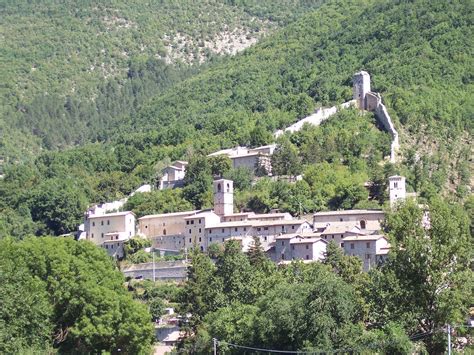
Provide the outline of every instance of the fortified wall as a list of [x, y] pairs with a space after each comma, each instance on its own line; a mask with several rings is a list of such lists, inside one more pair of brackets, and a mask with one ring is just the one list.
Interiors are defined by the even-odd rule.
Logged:
[[355, 106], [361, 110], [365, 110], [374, 112], [376, 118], [381, 124], [390, 134], [392, 138], [390, 158], [390, 162], [395, 163], [397, 158], [396, 154], [399, 149], [399, 136], [385, 106], [382, 102], [381, 94], [371, 91], [370, 82], [370, 75], [364, 71], [356, 73], [353, 77], [353, 100], [344, 103], [340, 105], [327, 108], [320, 108], [313, 114], [298, 121], [284, 130], [278, 130], [273, 135], [277, 138], [285, 132], [293, 133], [300, 130], [305, 123], [317, 126], [335, 114], [341, 109], [347, 108], [351, 106]]
[[399, 136], [385, 106], [382, 102], [381, 94], [374, 92], [372, 92], [370, 86], [370, 76], [366, 71], [362, 71], [355, 74], [353, 78], [353, 97], [359, 109], [374, 112], [377, 119], [387, 131], [391, 134], [392, 138], [390, 160], [394, 164], [396, 161], [396, 155], [399, 148]]

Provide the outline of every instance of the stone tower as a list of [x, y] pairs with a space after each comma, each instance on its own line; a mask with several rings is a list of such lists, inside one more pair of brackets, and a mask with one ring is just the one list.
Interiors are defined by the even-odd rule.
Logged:
[[406, 196], [406, 188], [405, 177], [401, 176], [390, 176], [389, 179], [389, 187], [390, 205], [392, 206], [398, 201], [405, 200]]
[[221, 216], [228, 215], [233, 213], [233, 180], [220, 179], [213, 182], [214, 194], [214, 211], [217, 215]]
[[354, 74], [353, 79], [353, 99], [356, 100], [358, 108], [364, 110], [367, 108], [366, 98], [366, 94], [371, 91], [370, 84], [370, 76], [366, 71], [361, 71]]

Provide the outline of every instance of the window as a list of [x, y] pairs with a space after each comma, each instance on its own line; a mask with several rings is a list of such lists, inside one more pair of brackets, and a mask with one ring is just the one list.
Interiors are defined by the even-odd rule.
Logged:
[[394, 182], [394, 188], [398, 188], [398, 182]]
[[221, 231], [223, 234], [225, 231], [225, 229], [223, 227]]
[[264, 227], [264, 229], [266, 232], [269, 228], [268, 227]]
[[92, 226], [95, 226], [95, 222], [92, 222]]
[[210, 229], [209, 231], [210, 235], [212, 233], [212, 229]]
[[201, 236], [200, 238], [199, 236], [199, 242], [203, 241], [202, 240]]
[[201, 233], [202, 229], [200, 227], [199, 229], [199, 233]]
[[306, 255], [306, 260], [309, 260], [309, 255]]
[[107, 225], [110, 225], [110, 220], [107, 220]]
[[227, 183], [227, 192], [230, 192], [230, 185], [231, 184]]
[[189, 243], [191, 243], [192, 242], [192, 238], [189, 238]]
[[343, 218], [340, 218], [340, 222], [344, 221], [343, 220]]
[[294, 245], [292, 245], [291, 248], [293, 251], [295, 249]]
[[224, 238], [222, 238], [222, 242], [224, 242]]
[[284, 241], [283, 242], [282, 240], [281, 245], [284, 246]]
[[234, 227], [234, 231], [237, 232], [238, 230], [237, 226], [235, 229]]
[[292, 225], [292, 229], [295, 229], [295, 227], [296, 226]]
[[194, 224], [194, 220], [191, 220], [191, 224]]
[[344, 247], [344, 243], [342, 243], [340, 244], [341, 248]]
[[198, 223], [201, 224], [202, 222], [201, 218], [200, 220], [199, 218]]
[[370, 248], [370, 242], [367, 242], [366, 245], [367, 248]]
[[351, 249], [354, 249], [354, 243], [351, 243]]
[[220, 192], [221, 192], [221, 187], [220, 183], [218, 184], [217, 185], [217, 191]]
[[309, 249], [309, 245], [306, 245], [306, 249], [308, 250]]
[[120, 239], [119, 238], [118, 234], [116, 237], [116, 240]]
[[94, 233], [91, 233], [91, 238], [94, 238]]
[[360, 223], [361, 229], [366, 229], [366, 221], [365, 220], [361, 220]]
[[283, 252], [281, 255], [281, 260], [285, 260], [285, 256]]
[[334, 235], [332, 235], [332, 239], [334, 239]]
[[204, 250], [203, 246], [200, 246], [200, 250], [203, 251]]
[[210, 237], [210, 242], [212, 242], [212, 237]]
[[267, 236], [264, 236], [264, 240], [267, 241]]
[[281, 230], [284, 231], [284, 226], [281, 226]]
[[166, 235], [166, 229], [163, 229], [163, 235]]
[[102, 219], [101, 223], [102, 227], [104, 225], [104, 221]]
[[108, 249], [108, 245], [105, 245], [105, 248]]
[[188, 221], [187, 219], [186, 224], [189, 225], [189, 220]]
[[257, 231], [261, 231], [261, 228], [259, 227], [258, 226]]
[[366, 254], [366, 259], [369, 260], [371, 259], [371, 254]]
[[191, 229], [189, 229], [189, 234], [191, 234]]
[[245, 226], [243, 229], [245, 232], [247, 230]]
[[104, 233], [101, 233], [101, 238], [104, 238]]
[[145, 229], [149, 228], [147, 227], [149, 226], [145, 225]]

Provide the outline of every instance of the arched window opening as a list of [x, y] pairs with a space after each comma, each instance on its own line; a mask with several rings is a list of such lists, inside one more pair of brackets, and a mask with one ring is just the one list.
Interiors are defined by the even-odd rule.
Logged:
[[366, 221], [365, 220], [361, 220], [360, 223], [361, 229], [366, 229]]

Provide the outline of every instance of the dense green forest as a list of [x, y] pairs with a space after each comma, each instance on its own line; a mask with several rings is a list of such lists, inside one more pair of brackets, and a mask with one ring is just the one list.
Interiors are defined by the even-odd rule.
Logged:
[[0, 9], [2, 17], [0, 28], [3, 40], [0, 70], [2, 81], [0, 85], [0, 127], [2, 134], [0, 145], [0, 156], [23, 160], [25, 154], [36, 152], [41, 148], [54, 149], [95, 141], [105, 141], [114, 135], [142, 102], [189, 74], [189, 64], [196, 64], [191, 72], [196, 71], [199, 63], [210, 61], [219, 55], [230, 53], [239, 48], [244, 48], [261, 37], [294, 20], [304, 13], [319, 6], [320, 1], [295, 1], [287, 2], [259, 1], [151, 1], [135, 0], [124, 3], [113, 1], [95, 2], [86, 0], [78, 2], [49, 0], [41, 2], [11, 1], [3, 2]]

